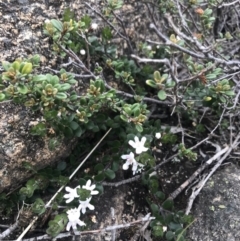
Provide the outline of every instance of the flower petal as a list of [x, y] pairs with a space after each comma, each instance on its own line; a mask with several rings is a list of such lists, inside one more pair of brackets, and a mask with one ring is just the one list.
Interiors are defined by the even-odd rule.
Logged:
[[121, 158], [123, 159], [127, 159], [129, 155], [122, 155]]
[[129, 168], [129, 164], [127, 162], [123, 164], [123, 170], [127, 170]]
[[88, 204], [88, 208], [91, 210], [94, 210], [95, 208], [92, 204]]
[[135, 136], [134, 139], [135, 139], [135, 143], [139, 143], [139, 139], [138, 136]]
[[147, 139], [145, 138], [147, 137], [142, 137], [141, 142], [142, 145], [144, 145]]
[[91, 185], [91, 180], [89, 179], [86, 184], [87, 187], [90, 187]]
[[99, 191], [95, 190], [92, 190], [91, 193], [91, 195], [95, 195], [99, 194]]
[[130, 145], [134, 148], [136, 148], [136, 143], [133, 141], [131, 140], [128, 142], [129, 144]]
[[71, 222], [68, 222], [67, 227], [66, 225], [66, 230], [69, 231], [72, 225], [71, 226]]

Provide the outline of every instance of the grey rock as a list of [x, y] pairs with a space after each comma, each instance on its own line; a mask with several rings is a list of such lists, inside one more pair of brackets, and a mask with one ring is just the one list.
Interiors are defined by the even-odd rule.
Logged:
[[196, 219], [192, 226], [189, 227], [188, 234], [188, 240], [195, 241], [240, 241], [240, 170], [235, 165], [231, 164], [215, 174], [209, 181], [203, 189], [199, 196], [199, 198], [193, 208], [193, 215]]
[[50, 150], [48, 145], [50, 138], [46, 136], [42, 138], [37, 136], [30, 135], [31, 127], [37, 124], [41, 121], [41, 117], [38, 116], [25, 107], [13, 104], [12, 102], [5, 102], [0, 104], [0, 193], [5, 190], [8, 189], [12, 190], [19, 186], [19, 184], [27, 180], [34, 172], [27, 170], [24, 166], [26, 162], [32, 166], [35, 170], [39, 170], [54, 163], [67, 157], [76, 144], [76, 139], [68, 140], [59, 140], [60, 142], [56, 149]]

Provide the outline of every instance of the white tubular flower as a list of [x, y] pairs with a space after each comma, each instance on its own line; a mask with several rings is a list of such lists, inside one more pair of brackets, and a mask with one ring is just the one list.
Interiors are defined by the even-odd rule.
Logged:
[[90, 203], [92, 197], [88, 198], [87, 200], [83, 201], [79, 200], [80, 204], [78, 208], [80, 209], [78, 210], [81, 210], [84, 215], [86, 211], [86, 208], [90, 208], [88, 209], [93, 210], [96, 208], [91, 204]]
[[138, 166], [143, 167], [144, 165], [137, 162], [134, 157], [134, 153], [131, 152], [130, 154], [126, 155], [122, 155], [121, 158], [126, 160], [126, 161], [123, 165], [123, 170], [127, 170], [128, 169], [130, 165], [132, 165], [132, 169], [133, 173], [134, 176], [137, 171], [138, 167]]
[[84, 184], [82, 187], [83, 188], [90, 191], [92, 192], [89, 194], [94, 195], [96, 195], [100, 192], [96, 190], [94, 190], [96, 186], [95, 184], [91, 185], [91, 180], [88, 180], [85, 186]]
[[85, 226], [86, 224], [82, 221], [80, 219], [80, 209], [74, 208], [75, 209], [71, 209], [67, 211], [67, 213], [69, 221], [66, 227], [66, 230], [69, 231], [71, 227], [75, 230], [77, 229], [77, 225], [81, 226]]
[[78, 198], [79, 196], [77, 193], [77, 189], [80, 188], [80, 185], [78, 186], [77, 187], [73, 189], [67, 186], [66, 188], [65, 186], [65, 190], [70, 193], [64, 195], [63, 197], [68, 200], [66, 200], [66, 203], [69, 203], [75, 199], [73, 198]]
[[98, 29], [98, 24], [94, 23], [92, 23], [91, 26], [92, 29], [94, 30]]
[[83, 49], [81, 49], [80, 52], [81, 55], [85, 55], [86, 53], [87, 52]]
[[159, 132], [155, 134], [155, 137], [158, 139], [162, 138], [161, 137], [161, 133]]
[[146, 137], [142, 137], [141, 141], [138, 140], [140, 139], [136, 136], [134, 137], [135, 141], [135, 142], [131, 140], [129, 141], [129, 145], [130, 145], [134, 148], [135, 148], [136, 155], [137, 154], [142, 154], [140, 153], [144, 152], [148, 150], [148, 148], [144, 147], [144, 145], [146, 141]]

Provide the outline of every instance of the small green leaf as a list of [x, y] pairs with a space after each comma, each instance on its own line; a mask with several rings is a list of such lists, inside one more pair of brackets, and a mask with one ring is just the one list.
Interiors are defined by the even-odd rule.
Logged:
[[19, 84], [17, 88], [18, 92], [25, 95], [26, 94], [28, 93], [28, 89], [25, 85]]
[[205, 77], [209, 80], [216, 79], [217, 75], [216, 77], [216, 74], [209, 74]]
[[84, 132], [80, 126], [79, 126], [75, 132], [74, 133], [76, 137], [81, 137], [81, 136]]
[[150, 80], [146, 80], [146, 84], [154, 88], [157, 88], [157, 86], [155, 82], [156, 81]]
[[165, 198], [165, 194], [163, 192], [159, 191], [158, 190], [155, 194], [155, 196], [161, 200], [164, 200]]
[[155, 71], [153, 75], [154, 75], [154, 80], [158, 83], [160, 83], [161, 80], [161, 76], [159, 71]]
[[70, 126], [72, 130], [77, 130], [79, 126], [79, 124], [77, 122], [73, 121], [71, 123], [70, 121]]
[[229, 96], [234, 96], [235, 95], [234, 91], [230, 90], [226, 91], [223, 93]]
[[22, 69], [21, 72], [23, 74], [30, 74], [32, 70], [32, 63], [26, 63]]
[[60, 171], [62, 171], [66, 169], [67, 165], [68, 164], [64, 161], [60, 161], [59, 163], [58, 161], [57, 169]]
[[165, 100], [167, 96], [165, 91], [164, 90], [160, 90], [158, 93], [158, 98], [161, 100]]
[[106, 177], [110, 179], [114, 179], [116, 175], [115, 176], [115, 172], [109, 169], [108, 169], [104, 172], [106, 176]]
[[103, 194], [104, 190], [104, 189], [102, 185], [97, 183], [96, 186], [96, 188], [95, 189], [99, 191], [99, 195]]
[[136, 124], [135, 126], [138, 132], [142, 132], [143, 130], [143, 128], [141, 124]]
[[175, 236], [173, 232], [172, 231], [168, 231], [166, 234], [166, 239], [169, 241], [173, 240], [173, 239]]
[[154, 203], [153, 202], [150, 206], [151, 209], [153, 214], [158, 214], [159, 212], [159, 207]]
[[6, 100], [5, 99], [5, 94], [1, 93], [0, 94], [0, 101]]
[[105, 178], [105, 174], [102, 172], [100, 173], [94, 177], [94, 179], [96, 182], [100, 182], [104, 180]]
[[47, 79], [46, 75], [37, 75], [33, 77], [32, 81], [37, 82], [42, 82]]
[[98, 164], [94, 166], [94, 171], [99, 172], [103, 170], [104, 168], [103, 164], [99, 163]]
[[63, 25], [61, 21], [60, 23], [60, 21], [55, 19], [51, 19], [51, 22], [55, 28], [61, 32], [63, 31]]
[[124, 115], [120, 115], [120, 117], [123, 121], [128, 122], [128, 118]]
[[65, 93], [59, 92], [55, 95], [56, 98], [61, 99], [66, 99], [67, 97], [67, 95]]
[[162, 207], [167, 210], [171, 211], [173, 208], [173, 201], [171, 199], [167, 199], [167, 200], [163, 202]]
[[62, 83], [58, 89], [60, 91], [65, 91], [71, 88], [71, 85], [67, 83], [64, 83], [63, 85]]

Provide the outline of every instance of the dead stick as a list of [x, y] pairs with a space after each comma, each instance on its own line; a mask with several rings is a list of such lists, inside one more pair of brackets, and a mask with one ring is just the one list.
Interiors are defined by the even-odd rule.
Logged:
[[208, 166], [215, 160], [229, 150], [229, 146], [227, 146], [219, 152], [217, 153], [205, 163], [197, 170], [193, 173], [191, 177], [186, 180], [182, 185], [169, 195], [168, 199], [172, 199], [172, 200], [176, 198], [192, 181]]

